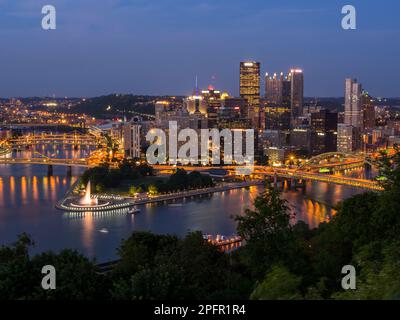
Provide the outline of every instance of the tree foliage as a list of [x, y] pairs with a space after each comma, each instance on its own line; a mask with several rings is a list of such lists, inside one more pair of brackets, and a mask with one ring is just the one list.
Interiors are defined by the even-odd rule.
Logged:
[[[400, 158], [397, 154], [389, 159], [384, 158], [381, 173], [384, 177], [385, 191], [360, 194], [343, 201], [337, 208], [337, 213], [329, 223], [323, 223], [317, 228], [312, 230], [303, 222], [294, 223], [292, 211], [276, 190], [268, 189], [254, 200], [254, 209], [246, 210], [243, 216], [235, 217], [238, 233], [246, 241], [243, 247], [230, 254], [221, 253], [219, 248], [205, 241], [200, 232], [190, 233], [183, 239], [172, 235], [156, 235], [146, 232], [135, 232], [121, 243], [118, 253], [120, 261], [110, 274], [99, 275], [95, 264], [74, 251], [66, 250], [56, 254], [49, 252], [30, 257], [28, 248], [34, 244], [28, 235], [22, 234], [14, 244], [0, 247], [0, 299], [218, 299], [400, 299], [400, 293]], [[202, 187], [210, 181], [199, 173], [189, 173], [179, 170], [167, 182], [174, 188]], [[57, 270], [57, 291], [44, 291], [39, 288], [42, 275], [39, 269], [46, 264], [53, 264]], [[357, 271], [357, 289], [345, 291], [341, 288], [342, 266], [352, 264]], [[92, 177], [104, 173], [109, 174], [109, 168], [98, 168], [92, 171]], [[125, 166], [122, 170], [129, 170], [129, 166]]]

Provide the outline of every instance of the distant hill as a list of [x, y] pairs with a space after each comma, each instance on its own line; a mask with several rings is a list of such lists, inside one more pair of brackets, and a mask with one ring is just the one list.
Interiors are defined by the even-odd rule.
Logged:
[[[305, 100], [305, 104], [307, 104], [311, 105], [315, 103], [315, 98], [317, 101], [317, 105], [320, 106], [333, 110], [337, 110], [340, 112], [344, 111], [344, 97], [332, 97], [314, 98], [308, 97], [303, 100]], [[391, 108], [400, 106], [400, 98], [374, 98], [374, 105], [379, 106], [386, 106], [391, 107]]]
[[114, 115], [122, 115], [127, 112], [132, 111], [145, 114], [154, 115], [155, 111], [155, 103], [160, 97], [148, 96], [143, 96], [125, 95], [113, 94], [111, 95], [82, 99], [75, 105], [69, 108], [70, 111], [76, 113], [83, 113], [94, 116], [107, 117]]
[[344, 102], [344, 98], [342, 97], [327, 97], [319, 98], [321, 97], [314, 98], [308, 97], [304, 99], [305, 104], [308, 105], [312, 105], [316, 103], [317, 101], [317, 105], [332, 110], [343, 111], [344, 107], [343, 108]]

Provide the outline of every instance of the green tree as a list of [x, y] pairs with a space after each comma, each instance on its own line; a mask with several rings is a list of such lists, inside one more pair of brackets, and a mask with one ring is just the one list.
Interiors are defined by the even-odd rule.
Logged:
[[250, 297], [250, 299], [255, 300], [289, 300], [302, 299], [302, 296], [299, 290], [301, 279], [290, 272], [283, 266], [274, 265], [271, 269], [267, 274], [265, 278], [261, 283], [257, 285]]
[[227, 256], [220, 252], [218, 248], [204, 240], [200, 232], [188, 234], [184, 239], [168, 236], [156, 235], [140, 232], [134, 232], [130, 238], [123, 242], [119, 251], [121, 260], [113, 273], [113, 283], [112, 296], [116, 299], [208, 299], [224, 297], [232, 289], [231, 280], [239, 280], [241, 276], [235, 276], [230, 270]]
[[254, 204], [254, 210], [246, 209], [244, 216], [236, 216], [235, 219], [238, 223], [237, 232], [246, 242], [246, 246], [243, 248], [244, 254], [249, 259], [248, 263], [251, 267], [256, 278], [261, 278], [273, 263], [287, 261], [293, 247], [294, 239], [290, 223], [292, 216], [287, 205], [286, 201], [281, 199], [278, 192], [272, 189], [268, 189], [255, 199]]
[[30, 236], [24, 233], [19, 235], [17, 241], [10, 246], [0, 246], [0, 300], [8, 300], [27, 299], [30, 295], [32, 286], [34, 283], [34, 279], [28, 253], [29, 247], [35, 245]]
[[[81, 254], [74, 250], [64, 250], [57, 254], [50, 252], [43, 253], [35, 256], [31, 261], [33, 274], [37, 276], [35, 284], [31, 289], [32, 290], [31, 299], [48, 300], [96, 300], [109, 298], [109, 289], [111, 284], [105, 276], [99, 274], [95, 264]], [[56, 290], [43, 290], [41, 287], [41, 280], [43, 276], [40, 271], [44, 265], [51, 265], [55, 267], [56, 273]]]
[[395, 242], [390, 244], [385, 245], [381, 252], [381, 257], [376, 257], [376, 251], [366, 247], [354, 258], [361, 272], [357, 279], [357, 285], [356, 290], [340, 290], [332, 296], [336, 299], [387, 300], [400, 300], [400, 279], [399, 275], [400, 261], [400, 242]]
[[143, 191], [141, 187], [142, 186], [131, 186], [129, 190], [129, 194], [132, 196], [136, 195], [138, 193], [144, 192]]
[[169, 186], [170, 190], [182, 190], [187, 188], [188, 184], [188, 176], [186, 171], [178, 168], [175, 173], [170, 176], [168, 180], [167, 185]]
[[158, 195], [159, 192], [156, 185], [152, 184], [148, 186], [148, 193], [150, 196], [154, 196]]
[[[22, 299], [26, 300], [30, 299], [39, 300], [55, 299], [66, 300], [81, 300], [104, 299], [109, 298], [108, 292], [110, 284], [105, 276], [98, 274], [96, 266], [86, 258], [75, 251], [69, 250], [65, 250], [58, 254], [50, 252], [40, 254], [30, 258], [28, 253], [29, 247], [34, 244], [30, 237], [26, 234], [22, 234], [15, 243], [10, 246], [2, 246], [0, 249], [0, 300], [18, 300]], [[51, 265], [55, 267], [56, 271], [56, 290], [45, 290], [41, 287], [41, 283], [44, 276], [41, 271], [44, 265]]]

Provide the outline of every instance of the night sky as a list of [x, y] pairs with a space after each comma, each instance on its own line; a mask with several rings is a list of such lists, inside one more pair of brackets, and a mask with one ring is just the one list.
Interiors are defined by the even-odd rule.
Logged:
[[[305, 73], [305, 96], [343, 96], [344, 77], [356, 77], [370, 93], [376, 96], [400, 97], [400, 84], [398, 79], [400, 72], [400, 1], [396, 0], [301, 0], [44, 0], [0, 0], [0, 96], [93, 96], [114, 93], [187, 95], [192, 92], [196, 74], [202, 88], [211, 83], [217, 88], [238, 95], [239, 61], [249, 59], [261, 61], [262, 73], [286, 71], [294, 66], [303, 68]], [[57, 30], [45, 31], [41, 29], [41, 8], [47, 4], [55, 5], [57, 12]], [[342, 30], [341, 25], [341, 7], [346, 4], [353, 4], [357, 10], [357, 30]]]

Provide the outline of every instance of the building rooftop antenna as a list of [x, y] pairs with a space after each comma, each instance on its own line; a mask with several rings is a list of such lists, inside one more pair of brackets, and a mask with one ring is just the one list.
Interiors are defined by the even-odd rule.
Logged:
[[198, 96], [199, 95], [198, 82], [198, 77], [196, 74], [195, 81], [195, 95]]

